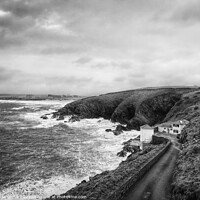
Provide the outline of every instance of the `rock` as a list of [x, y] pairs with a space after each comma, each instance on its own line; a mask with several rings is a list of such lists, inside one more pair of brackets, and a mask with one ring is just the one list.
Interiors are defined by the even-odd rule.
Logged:
[[57, 120], [59, 121], [60, 120], [64, 120], [64, 116], [62, 115], [61, 114]]
[[80, 121], [80, 117], [76, 115], [73, 115], [69, 120], [68, 122], [73, 122]]
[[44, 116], [39, 117], [46, 120], [47, 119], [49, 118], [45, 115], [42, 115]]
[[112, 129], [105, 129], [106, 132], [112, 132]]
[[127, 128], [126, 127], [121, 125], [117, 125], [116, 129], [113, 131], [114, 135], [120, 135], [122, 132], [127, 130]]
[[116, 134], [116, 136], [121, 134], [122, 132], [123, 131], [118, 131], [114, 130], [113, 132], [115, 136]]
[[52, 117], [53, 118], [58, 118], [60, 114], [58, 113], [60, 112], [53, 112], [55, 113], [51, 113], [53, 114]]
[[119, 152], [118, 151], [117, 156], [121, 157], [125, 157], [127, 154], [127, 152], [123, 150]]
[[117, 125], [116, 130], [117, 131], [127, 131], [127, 128], [125, 126], [121, 125]]

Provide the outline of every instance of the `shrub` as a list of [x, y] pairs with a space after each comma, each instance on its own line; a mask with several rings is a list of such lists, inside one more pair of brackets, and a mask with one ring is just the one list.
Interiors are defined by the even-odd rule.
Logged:
[[196, 106], [195, 105], [194, 110], [196, 110], [200, 107]]

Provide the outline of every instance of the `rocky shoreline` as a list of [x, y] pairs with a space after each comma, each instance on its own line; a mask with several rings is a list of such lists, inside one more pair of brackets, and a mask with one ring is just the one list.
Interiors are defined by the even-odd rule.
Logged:
[[126, 160], [120, 163], [119, 165], [115, 170], [107, 171], [89, 178], [89, 181], [83, 181], [75, 187], [71, 189], [65, 193], [58, 196], [54, 195], [53, 195], [49, 198], [45, 199], [47, 200], [54, 199], [62, 199], [66, 197], [71, 200], [79, 199], [77, 200], [83, 199], [80, 197], [83, 197], [88, 200], [104, 200], [108, 199], [109, 195], [115, 192], [120, 188], [132, 177], [138, 178], [138, 171], [149, 161], [162, 149], [164, 148], [166, 144], [158, 144], [160, 145], [149, 144], [149, 145], [145, 147], [143, 151], [132, 153], [128, 156]]
[[[199, 132], [200, 110], [200, 92], [199, 88], [194, 89], [192, 88], [167, 88], [163, 89], [142, 89], [102, 95], [79, 100], [68, 104], [57, 112], [52, 115], [59, 120], [64, 118], [67, 115], [75, 116], [73, 120], [79, 120], [85, 118], [97, 118], [101, 117], [112, 120], [112, 121], [122, 123], [116, 130], [106, 129], [107, 132], [111, 131], [117, 135], [122, 131], [134, 129], [138, 130], [141, 125], [146, 124], [152, 125], [163, 122], [186, 119], [191, 122], [184, 130], [180, 136], [179, 140], [182, 144], [182, 150], [179, 155], [176, 168], [174, 174], [172, 189], [173, 189], [172, 199], [175, 200], [196, 200], [200, 200], [200, 170], [199, 166], [200, 154], [200, 136]], [[147, 147], [141, 152], [130, 145], [132, 141], [125, 143], [122, 151], [117, 153], [120, 156], [126, 156], [127, 152], [131, 153], [124, 162], [120, 163], [119, 167], [111, 171], [107, 171], [90, 178], [88, 182], [84, 181], [64, 194], [62, 194], [60, 199], [67, 195], [75, 196], [79, 195], [87, 197], [87, 199], [94, 199], [105, 200], [110, 192], [118, 189], [120, 184], [127, 180], [128, 175], [132, 176], [136, 173], [140, 166], [153, 156], [160, 148], [164, 148], [156, 138], [158, 144]]]

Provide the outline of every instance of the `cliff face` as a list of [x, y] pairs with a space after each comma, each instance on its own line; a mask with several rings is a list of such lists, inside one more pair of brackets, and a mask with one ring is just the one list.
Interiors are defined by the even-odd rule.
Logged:
[[153, 125], [160, 122], [164, 119], [166, 115], [176, 102], [180, 100], [181, 96], [182, 95], [172, 92], [165, 92], [157, 94], [156, 94], [146, 98], [139, 104], [136, 110], [135, 115], [130, 121], [130, 125], [134, 124], [137, 120], [138, 121], [140, 125], [145, 124]]
[[125, 124], [129, 128], [134, 129], [138, 129], [140, 125], [147, 123], [151, 125], [159, 122], [163, 120], [171, 108], [181, 99], [181, 95], [194, 89], [189, 88], [160, 88], [154, 89], [148, 88], [150, 89], [141, 89], [107, 94], [78, 100], [67, 105], [56, 113], [55, 114], [56, 117], [68, 115], [77, 115], [81, 118], [95, 118], [102, 117], [106, 119], [110, 119], [114, 122], [120, 122], [121, 124]]

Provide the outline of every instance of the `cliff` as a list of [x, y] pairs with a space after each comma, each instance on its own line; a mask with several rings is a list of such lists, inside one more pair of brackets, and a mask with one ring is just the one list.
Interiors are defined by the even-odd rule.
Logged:
[[[67, 105], [56, 113], [55, 116], [60, 117], [67, 115], [76, 115], [82, 118], [92, 118], [103, 117], [127, 125], [127, 127], [136, 129], [141, 125], [145, 123], [152, 125], [161, 122], [172, 121], [186, 119], [191, 122], [185, 127], [180, 136], [179, 140], [182, 145], [182, 149], [178, 156], [177, 163], [174, 173], [172, 188], [173, 192], [171, 198], [174, 200], [179, 200], [183, 199], [188, 200], [200, 200], [200, 116], [200, 90], [197, 88], [149, 88], [147, 89], [142, 89], [102, 95], [79, 100]], [[152, 146], [143, 156], [141, 153], [131, 154], [126, 161], [122, 162], [116, 170], [104, 172], [91, 178], [88, 182], [84, 181], [64, 194], [62, 195], [77, 195], [86, 196], [90, 199], [105, 199], [107, 194], [111, 191], [117, 190], [118, 186], [125, 181], [128, 175], [137, 173], [138, 167], [141, 166], [141, 162], [145, 162], [148, 156], [152, 157], [157, 147], [152, 149]]]
[[102, 117], [106, 119], [110, 119], [114, 122], [119, 122], [119, 123], [127, 125], [128, 128], [133, 129], [139, 129], [140, 126], [146, 123], [152, 125], [162, 121], [173, 106], [181, 99], [182, 95], [189, 92], [194, 90], [194, 88], [146, 88], [140, 89], [120, 92], [116, 93], [111, 93], [87, 98], [78, 100], [67, 105], [54, 114], [54, 117], [62, 118], [67, 115], [76, 115], [82, 118], [97, 118]]

